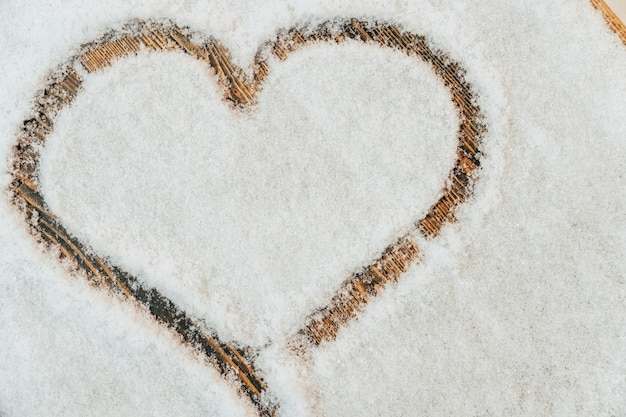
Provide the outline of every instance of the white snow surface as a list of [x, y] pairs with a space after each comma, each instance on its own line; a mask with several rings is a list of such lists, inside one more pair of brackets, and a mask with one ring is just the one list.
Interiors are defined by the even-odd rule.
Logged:
[[[420, 242], [424, 258], [341, 332], [337, 340], [314, 350], [306, 364], [283, 346], [309, 312], [325, 302], [341, 282], [409, 228], [435, 200], [453, 163], [457, 117], [448, 93], [427, 65], [397, 52], [356, 43], [309, 46], [283, 62], [273, 61], [255, 107], [241, 113], [224, 103], [213, 76], [202, 63], [179, 53], [139, 54], [87, 78], [78, 99], [60, 115], [42, 155], [41, 184], [50, 207], [78, 237], [218, 331], [222, 337], [263, 349], [257, 363], [285, 416], [400, 415], [626, 416], [626, 198], [624, 191], [626, 152], [626, 49], [586, 0], [508, 2], [464, 0], [374, 2], [271, 0], [267, 2], [72, 1], [48, 2], [0, 2], [0, 92], [0, 189], [8, 189], [11, 151], [21, 122], [28, 116], [35, 94], [50, 71], [69, 59], [84, 44], [131, 19], [168, 18], [219, 39], [230, 51], [236, 63], [248, 71], [258, 48], [278, 31], [306, 21], [354, 17], [392, 21], [417, 34], [425, 35], [466, 69], [488, 126], [481, 169], [474, 196], [435, 240]], [[135, 308], [93, 288], [35, 243], [4, 191], [0, 207], [0, 416], [254, 415], [254, 410], [217, 372]]]

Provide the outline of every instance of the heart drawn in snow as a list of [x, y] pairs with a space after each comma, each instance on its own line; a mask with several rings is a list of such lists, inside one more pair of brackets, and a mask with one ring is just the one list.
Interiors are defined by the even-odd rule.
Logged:
[[317, 26], [302, 26], [280, 33], [276, 39], [261, 48], [254, 63], [252, 76], [248, 76], [233, 64], [226, 49], [216, 40], [179, 27], [172, 23], [134, 22], [87, 45], [52, 77], [36, 99], [33, 117], [25, 121], [15, 149], [14, 180], [11, 185], [15, 205], [24, 212], [38, 239], [46, 245], [57, 248], [61, 258], [71, 260], [97, 288], [106, 288], [123, 299], [133, 302], [178, 335], [183, 343], [201, 352], [252, 401], [261, 415], [275, 415], [278, 405], [267, 393], [268, 389], [253, 363], [255, 351], [243, 345], [220, 339], [218, 332], [197, 319], [160, 292], [95, 252], [87, 243], [76, 238], [59, 217], [52, 212], [44, 199], [39, 178], [42, 145], [51, 133], [61, 110], [77, 100], [89, 75], [110, 67], [113, 61], [143, 51], [181, 51], [206, 63], [215, 74], [224, 98], [236, 109], [250, 108], [256, 103], [259, 92], [269, 73], [271, 60], [285, 60], [296, 50], [317, 43], [359, 42], [369, 47], [395, 50], [413, 62], [426, 63], [447, 89], [458, 114], [456, 160], [449, 173], [446, 184], [423, 217], [415, 222], [413, 227], [393, 242], [371, 263], [342, 283], [327, 304], [314, 310], [291, 339], [290, 346], [298, 353], [334, 339], [338, 331], [352, 319], [389, 283], [395, 282], [420, 257], [415, 237], [435, 238], [445, 224], [454, 220], [454, 210], [469, 197], [472, 182], [479, 165], [480, 140], [485, 128], [470, 84], [465, 81], [463, 69], [445, 54], [432, 48], [426, 38], [402, 31], [395, 25], [351, 19], [325, 23]]

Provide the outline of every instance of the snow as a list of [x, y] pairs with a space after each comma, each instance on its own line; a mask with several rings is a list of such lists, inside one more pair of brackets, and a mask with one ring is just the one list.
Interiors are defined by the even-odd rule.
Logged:
[[[626, 49], [585, 0], [509, 3], [471, 0], [373, 2], [275, 0], [261, 4], [242, 0], [236, 3], [83, 1], [0, 3], [1, 43], [0, 157], [7, 168], [16, 133], [46, 75], [85, 43], [132, 18], [169, 18], [219, 39], [230, 50], [236, 63], [248, 70], [257, 48], [281, 30], [308, 19], [372, 16], [401, 23], [405, 29], [425, 36], [465, 67], [488, 125], [480, 174], [473, 199], [461, 207], [456, 224], [446, 226], [438, 239], [420, 242], [424, 258], [341, 332], [337, 340], [312, 351], [307, 363], [285, 351], [284, 342], [351, 272], [366, 264], [424, 213], [437, 195], [454, 160], [456, 116], [447, 92], [427, 66], [398, 53], [358, 44], [309, 46], [283, 62], [273, 61], [256, 108], [240, 113], [222, 102], [212, 76], [200, 62], [179, 54], [138, 54], [86, 79], [81, 95], [60, 116], [42, 156], [41, 183], [47, 202], [75, 234], [218, 330], [222, 337], [263, 348], [257, 364], [286, 416], [347, 415], [620, 415], [626, 413], [626, 198], [624, 194], [626, 83]], [[254, 411], [214, 370], [136, 309], [93, 289], [37, 246], [6, 196], [0, 206], [0, 415], [254, 415]], [[0, 188], [6, 189], [11, 177], [3, 170]]]

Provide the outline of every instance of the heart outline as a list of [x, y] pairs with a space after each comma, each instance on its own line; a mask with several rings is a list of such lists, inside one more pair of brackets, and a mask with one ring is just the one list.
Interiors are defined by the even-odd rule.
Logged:
[[254, 352], [244, 347], [220, 341], [216, 333], [186, 313], [154, 288], [147, 288], [137, 279], [96, 254], [66, 230], [57, 216], [50, 212], [39, 190], [38, 177], [39, 153], [46, 137], [53, 130], [53, 120], [79, 93], [82, 82], [81, 72], [92, 73], [108, 67], [113, 61], [144, 49], [155, 51], [180, 50], [206, 62], [215, 73], [225, 99], [235, 108], [251, 108], [269, 70], [266, 56], [272, 55], [284, 61], [295, 50], [315, 42], [342, 42], [349, 39], [399, 50], [427, 62], [443, 82], [460, 114], [456, 160], [441, 196], [424, 217], [415, 223], [414, 228], [387, 248], [379, 258], [344, 282], [328, 304], [312, 314], [305, 325], [290, 342], [291, 348], [301, 352], [335, 338], [337, 332], [358, 314], [387, 284], [395, 282], [421, 255], [412, 233], [416, 232], [428, 239], [436, 238], [445, 224], [455, 221], [454, 212], [470, 195], [479, 165], [481, 139], [486, 129], [471, 86], [465, 81], [462, 67], [442, 52], [432, 48], [426, 38], [403, 31], [396, 25], [347, 19], [310, 26], [304, 25], [279, 33], [276, 39], [263, 44], [255, 58], [252, 77], [246, 76], [242, 70], [233, 64], [227, 50], [214, 37], [199, 45], [194, 40], [198, 34], [170, 22], [132, 21], [121, 30], [109, 32], [99, 39], [82, 47], [79, 53], [61, 67], [60, 76], [51, 77], [37, 98], [33, 117], [25, 121], [14, 150], [12, 192], [13, 202], [26, 216], [36, 238], [45, 245], [57, 248], [60, 257], [72, 260], [92, 284], [130, 300], [157, 320], [178, 334], [182, 342], [204, 353], [205, 357], [228, 379], [234, 380], [241, 392], [249, 398], [262, 416], [274, 416], [278, 408], [253, 363]]

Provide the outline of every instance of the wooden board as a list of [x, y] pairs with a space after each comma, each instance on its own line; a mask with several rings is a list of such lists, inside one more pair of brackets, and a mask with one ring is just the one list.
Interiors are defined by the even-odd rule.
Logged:
[[[62, 220], [50, 211], [40, 192], [38, 174], [41, 146], [52, 131], [56, 116], [80, 94], [83, 78], [94, 72], [106, 70], [114, 61], [143, 50], [160, 51], [182, 51], [205, 62], [222, 89], [224, 99], [234, 110], [252, 107], [270, 69], [266, 55], [286, 61], [291, 53], [312, 43], [340, 43], [346, 40], [360, 41], [378, 47], [391, 48], [414, 59], [427, 62], [444, 83], [460, 115], [457, 139], [457, 159], [449, 174], [446, 185], [425, 216], [416, 220], [414, 226], [394, 242], [376, 259], [346, 279], [326, 305], [315, 310], [290, 341], [289, 347], [306, 361], [306, 353], [318, 345], [332, 341], [341, 329], [357, 316], [373, 298], [390, 285], [398, 281], [409, 267], [420, 260], [420, 253], [415, 236], [434, 239], [446, 224], [455, 221], [454, 211], [471, 196], [472, 185], [478, 178], [481, 138], [486, 128], [471, 85], [465, 80], [463, 68], [443, 52], [432, 48], [426, 38], [404, 31], [394, 24], [349, 20], [295, 28], [281, 33], [261, 48], [254, 63], [252, 76], [248, 77], [233, 63], [227, 50], [214, 38], [198, 44], [194, 39], [204, 38], [171, 22], [132, 21], [122, 30], [108, 33], [97, 40], [82, 47], [79, 53], [60, 67], [39, 92], [31, 116], [24, 122], [14, 150], [12, 191], [14, 205], [22, 212], [35, 237], [46, 250], [56, 253], [60, 259], [71, 259], [78, 276], [86, 277], [96, 288], [104, 289], [114, 296], [135, 303], [140, 309], [177, 334], [183, 344], [200, 353], [245, 395], [263, 416], [274, 416], [279, 407], [253, 362], [257, 352], [241, 344], [222, 342], [216, 332], [189, 315], [165, 296], [95, 253], [86, 242], [82, 242], [63, 226]], [[602, 13], [610, 28], [615, 31], [626, 45], [626, 27], [602, 0], [591, 0], [592, 4]]]

